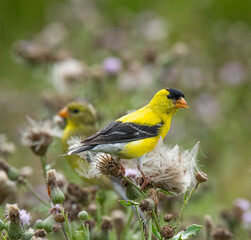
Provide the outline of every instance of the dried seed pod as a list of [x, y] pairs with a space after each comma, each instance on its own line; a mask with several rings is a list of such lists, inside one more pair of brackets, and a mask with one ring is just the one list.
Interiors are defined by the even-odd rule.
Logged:
[[196, 177], [197, 182], [200, 183], [206, 182], [208, 179], [208, 177], [206, 173], [202, 172], [197, 172], [195, 177]]
[[97, 169], [103, 174], [109, 176], [117, 177], [121, 175], [124, 169], [122, 166], [121, 162], [120, 164], [120, 159], [112, 157], [111, 155], [107, 154], [101, 154], [103, 155], [99, 155], [98, 158]]
[[89, 227], [89, 229], [91, 229], [95, 227], [95, 221], [93, 220], [87, 220], [84, 222], [85, 226], [88, 225]]
[[231, 240], [233, 235], [229, 230], [219, 227], [213, 230], [215, 231], [212, 232], [212, 236], [214, 240]]
[[161, 230], [161, 234], [165, 239], [169, 239], [173, 237], [175, 232], [174, 233], [174, 229], [170, 226], [168, 225], [164, 225]]
[[102, 230], [111, 230], [113, 228], [112, 219], [111, 218], [107, 216], [103, 216], [101, 227]]
[[61, 226], [56, 224], [54, 224], [53, 227], [53, 232], [57, 232], [61, 230]]
[[146, 211], [148, 212], [153, 210], [155, 206], [155, 204], [153, 200], [149, 198], [145, 198], [147, 199], [142, 200], [139, 205], [139, 207], [141, 210], [142, 211]]
[[16, 204], [12, 205], [7, 205], [6, 207], [8, 210], [8, 216], [10, 220], [10, 225], [8, 231], [8, 235], [11, 240], [15, 240], [21, 238], [24, 234], [24, 230], [21, 224], [20, 215], [20, 211]]
[[61, 223], [65, 221], [65, 219], [62, 213], [55, 213], [54, 216], [54, 220], [59, 223]]
[[170, 222], [173, 218], [173, 214], [169, 213], [166, 213], [164, 217], [164, 221], [166, 222]]
[[36, 230], [34, 234], [35, 237], [40, 238], [45, 238], [47, 234], [47, 232], [43, 229], [38, 229], [40, 230]]

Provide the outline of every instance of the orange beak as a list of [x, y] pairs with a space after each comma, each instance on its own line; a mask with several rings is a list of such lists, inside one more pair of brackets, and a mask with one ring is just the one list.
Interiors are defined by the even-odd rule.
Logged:
[[183, 97], [179, 98], [176, 102], [176, 103], [175, 107], [180, 108], [189, 108], [189, 105], [188, 107], [187, 103]]
[[66, 107], [62, 109], [61, 109], [58, 114], [60, 117], [64, 118], [68, 118], [69, 117], [69, 113], [67, 108]]

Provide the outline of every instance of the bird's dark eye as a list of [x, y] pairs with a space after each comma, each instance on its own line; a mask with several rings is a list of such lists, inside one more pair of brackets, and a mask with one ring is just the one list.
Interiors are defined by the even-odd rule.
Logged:
[[172, 98], [171, 95], [167, 95], [167, 98], [170, 99]]
[[78, 109], [74, 109], [73, 112], [74, 113], [78, 113], [80, 111]]

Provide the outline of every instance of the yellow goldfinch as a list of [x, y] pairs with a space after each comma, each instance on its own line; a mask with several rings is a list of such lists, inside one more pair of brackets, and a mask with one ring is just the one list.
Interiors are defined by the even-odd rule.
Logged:
[[127, 159], [138, 158], [151, 151], [154, 149], [160, 137], [164, 138], [168, 132], [171, 124], [171, 120], [174, 114], [177, 112], [178, 108], [189, 108], [184, 98], [184, 94], [179, 90], [171, 88], [163, 89], [157, 92], [149, 104], [138, 110], [122, 117], [113, 122], [95, 134], [82, 141], [80, 146], [68, 151], [67, 155], [76, 154], [85, 151], [104, 152], [122, 158]]
[[[65, 153], [68, 149], [68, 141], [73, 137], [87, 137], [93, 134], [97, 131], [97, 126], [96, 114], [93, 106], [85, 102], [79, 101], [74, 101], [67, 104], [58, 114], [60, 116], [66, 119], [67, 123], [62, 135], [61, 140], [62, 148]], [[116, 187], [117, 193], [124, 196], [124, 194], [117, 182], [113, 179], [110, 179], [105, 177], [101, 177], [97, 179], [91, 179], [81, 176], [82, 180], [89, 184], [93, 185], [93, 184], [104, 187], [105, 189], [109, 189], [112, 187]], [[67, 156], [68, 163], [73, 170], [78, 174], [78, 170], [84, 168], [89, 169], [89, 164], [87, 160], [79, 158], [78, 156]]]
[[[61, 142], [64, 153], [68, 150], [68, 141], [73, 137], [89, 137], [97, 131], [96, 114], [94, 108], [89, 104], [85, 102], [79, 101], [74, 101], [67, 104], [58, 114], [60, 116], [66, 119], [66, 126], [64, 130], [61, 138]], [[67, 159], [70, 166], [75, 172], [79, 167], [79, 163], [84, 164], [87, 168], [88, 163], [81, 159], [77, 156], [67, 156]]]

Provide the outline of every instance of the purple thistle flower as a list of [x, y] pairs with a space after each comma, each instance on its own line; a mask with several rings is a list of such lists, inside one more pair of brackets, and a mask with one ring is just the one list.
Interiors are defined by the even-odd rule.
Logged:
[[250, 208], [250, 203], [247, 199], [241, 198], [239, 198], [235, 200], [234, 205], [239, 208], [243, 211], [248, 211]]
[[106, 58], [103, 62], [103, 67], [105, 71], [109, 74], [117, 74], [121, 68], [122, 64], [120, 59], [118, 58], [113, 57], [110, 57]]
[[138, 169], [134, 169], [130, 168], [129, 169], [125, 169], [125, 177], [137, 177], [139, 173]]
[[248, 226], [251, 226], [251, 211], [249, 211], [244, 213], [243, 212], [242, 219], [243, 223]]
[[23, 226], [26, 224], [29, 226], [30, 225], [29, 221], [31, 218], [31, 217], [30, 213], [27, 213], [26, 210], [23, 209], [19, 211], [20, 215], [20, 219]]

